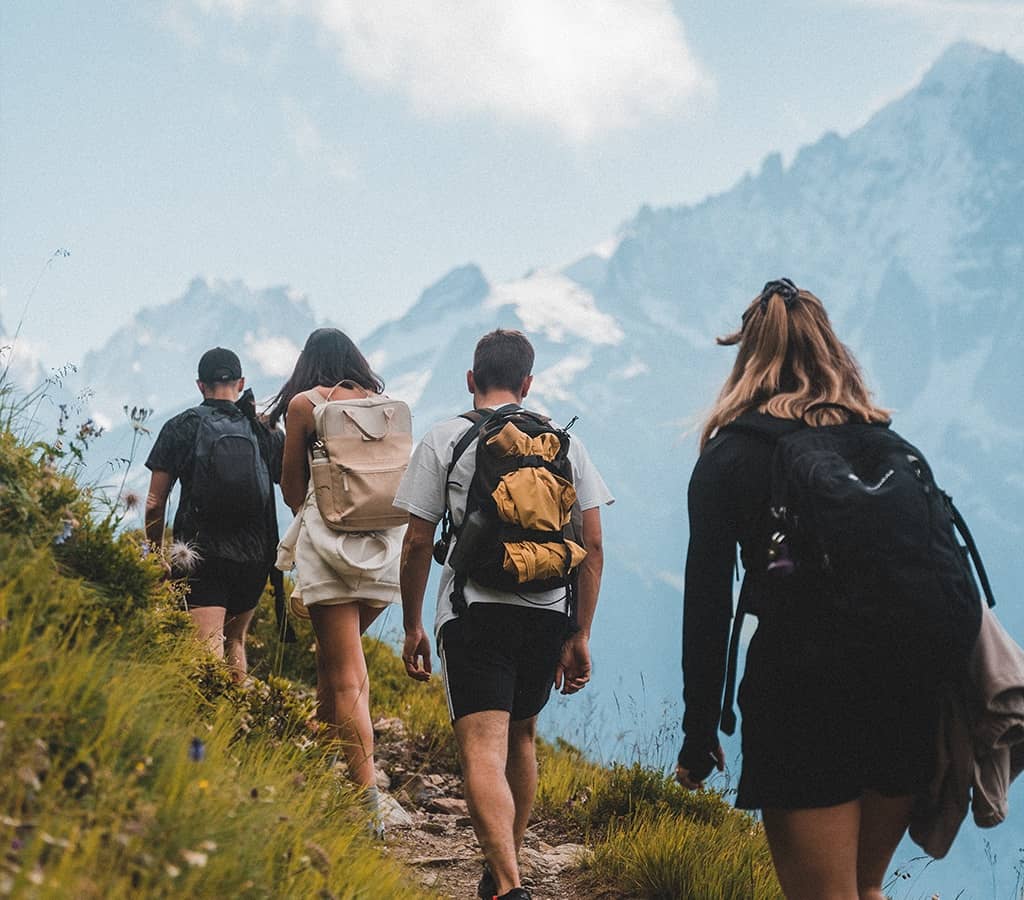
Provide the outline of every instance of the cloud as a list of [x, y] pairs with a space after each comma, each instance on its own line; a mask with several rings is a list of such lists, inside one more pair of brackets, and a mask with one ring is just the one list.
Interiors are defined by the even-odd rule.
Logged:
[[312, 117], [293, 100], [286, 100], [283, 105], [292, 141], [296, 154], [301, 161], [324, 172], [333, 180], [340, 183], [351, 182], [356, 176], [356, 167], [350, 156], [339, 146], [327, 140]]
[[670, 0], [479, 0], [302, 0], [195, 0], [203, 13], [218, 11], [238, 20], [249, 15], [304, 16], [313, 20], [337, 49], [341, 62], [358, 80], [406, 96], [421, 115], [444, 118], [476, 113], [492, 114], [508, 122], [542, 124], [577, 142], [651, 118], [679, 113], [688, 103], [711, 89], [711, 80], [695, 60]]
[[1024, 52], [1024, 4], [1019, 0], [841, 0], [847, 5], [867, 5], [890, 10], [897, 14], [917, 19], [927, 24], [940, 41], [947, 43], [965, 39], [979, 42], [990, 47], [1018, 53]]
[[247, 333], [244, 339], [247, 358], [266, 376], [286, 377], [290, 376], [301, 349], [287, 337], [266, 337]]

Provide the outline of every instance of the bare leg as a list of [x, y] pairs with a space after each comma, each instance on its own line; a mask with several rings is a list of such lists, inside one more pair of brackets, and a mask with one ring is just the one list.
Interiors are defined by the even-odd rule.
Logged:
[[218, 659], [224, 659], [225, 622], [226, 608], [217, 606], [190, 607], [189, 612], [195, 626], [198, 640]]
[[465, 796], [476, 835], [485, 855], [499, 894], [503, 894], [520, 885], [515, 838], [516, 805], [506, 774], [510, 730], [508, 713], [500, 710], [488, 710], [467, 715], [456, 720], [454, 726], [464, 777]]
[[246, 635], [256, 609], [239, 614], [228, 616], [224, 622], [225, 656], [226, 661], [231, 668], [235, 680], [239, 682], [243, 681], [247, 673], [247, 661], [245, 647]]
[[885, 797], [870, 790], [862, 796], [857, 865], [857, 881], [860, 900], [884, 900], [882, 885], [894, 853], [907, 828], [913, 801], [911, 796]]
[[364, 634], [385, 609], [385, 607], [375, 607], [359, 603], [359, 615], [360, 635]]
[[786, 810], [766, 808], [763, 812], [765, 829], [779, 881], [787, 900], [859, 900], [857, 880], [858, 843], [861, 820], [861, 801], [857, 800], [827, 808]]
[[538, 780], [538, 775], [535, 743], [537, 716], [529, 719], [511, 722], [509, 726], [508, 753], [506, 765], [506, 775], [512, 794], [515, 808], [514, 831], [515, 845], [517, 852], [521, 849], [535, 798]]
[[317, 642], [318, 702], [318, 718], [329, 725], [329, 734], [341, 742], [348, 766], [350, 778], [358, 785], [369, 787], [375, 784], [373, 753], [373, 736], [369, 707], [369, 690], [367, 670], [361, 642], [361, 605], [357, 601], [333, 605], [315, 604], [309, 607]]

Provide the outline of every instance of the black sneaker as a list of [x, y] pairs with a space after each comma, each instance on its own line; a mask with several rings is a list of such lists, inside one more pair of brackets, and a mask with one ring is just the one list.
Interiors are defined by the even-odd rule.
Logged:
[[486, 863], [484, 863], [483, 870], [483, 874], [477, 886], [477, 895], [480, 900], [492, 900], [496, 895], [497, 888], [495, 880]]
[[505, 894], [495, 899], [498, 900], [532, 900], [532, 895], [526, 888], [520, 887], [516, 887]]

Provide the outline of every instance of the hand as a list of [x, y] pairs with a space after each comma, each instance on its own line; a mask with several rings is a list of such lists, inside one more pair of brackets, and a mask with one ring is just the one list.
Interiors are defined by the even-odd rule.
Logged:
[[591, 668], [591, 659], [588, 638], [580, 633], [573, 635], [564, 643], [559, 661], [556, 668], [554, 679], [554, 687], [565, 695], [576, 693], [584, 687], [590, 680]]
[[[703, 779], [697, 780], [693, 779], [690, 774], [690, 770], [678, 764], [675, 771], [675, 777], [678, 783], [690, 790], [699, 790], [704, 788]], [[719, 744], [711, 755], [714, 760], [714, 766], [719, 772], [724, 771], [725, 763], [724, 750]]]
[[428, 638], [421, 626], [411, 630], [407, 630], [403, 648], [402, 657], [407, 673], [413, 679], [425, 682], [430, 680], [431, 672], [431, 665], [430, 644]]

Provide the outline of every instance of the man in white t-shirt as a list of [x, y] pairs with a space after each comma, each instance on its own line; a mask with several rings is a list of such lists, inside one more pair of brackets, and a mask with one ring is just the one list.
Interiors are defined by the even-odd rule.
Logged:
[[[447, 552], [438, 594], [435, 630], [446, 693], [465, 778], [465, 795], [476, 834], [487, 859], [477, 895], [488, 900], [528, 900], [530, 893], [521, 886], [517, 861], [536, 792], [537, 770], [535, 746], [537, 717], [555, 686], [564, 694], [576, 693], [589, 682], [591, 669], [589, 637], [599, 591], [603, 561], [600, 507], [614, 500], [579, 438], [572, 434], [568, 456], [582, 517], [582, 538], [586, 551], [575, 590], [575, 624], [570, 628], [567, 588], [533, 593], [500, 591], [467, 581], [462, 589], [467, 607], [459, 616], [451, 600], [457, 577], [448, 562], [456, 546]], [[422, 605], [431, 562], [436, 526], [449, 508], [456, 534], [463, 520], [476, 463], [476, 439], [466, 446], [448, 475], [455, 448], [475, 424], [460, 416], [435, 425], [417, 446], [394, 503], [411, 514], [402, 554], [401, 584], [405, 633], [403, 659], [409, 676], [425, 682], [431, 674], [430, 644], [422, 623]], [[466, 381], [476, 409], [484, 412], [522, 403], [532, 385], [533, 347], [521, 332], [498, 330], [481, 337]]]

